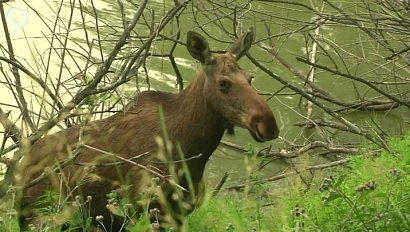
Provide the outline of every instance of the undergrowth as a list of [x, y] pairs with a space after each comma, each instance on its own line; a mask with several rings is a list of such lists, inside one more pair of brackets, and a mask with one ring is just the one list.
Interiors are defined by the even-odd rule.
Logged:
[[410, 135], [403, 138], [392, 138], [389, 143], [393, 153], [385, 152], [378, 155], [370, 155], [362, 154], [351, 158], [348, 167], [341, 167], [334, 170], [332, 175], [322, 179], [314, 180], [307, 192], [305, 186], [291, 186], [287, 188], [288, 193], [279, 197], [273, 197], [274, 206], [264, 206], [258, 199], [238, 194], [229, 194], [225, 196], [210, 200], [192, 214], [189, 220], [189, 231], [350, 231], [410, 231]]
[[[306, 185], [299, 184], [283, 187], [285, 192], [279, 196], [271, 193], [268, 184], [253, 186], [245, 192], [228, 192], [224, 191], [214, 197], [209, 193], [201, 206], [188, 216], [183, 231], [238, 231], [335, 231], [410, 231], [410, 135], [402, 138], [393, 138], [388, 142], [393, 152], [386, 152], [376, 155], [369, 155], [363, 154], [351, 157], [348, 165], [333, 170], [332, 175], [319, 179], [314, 179], [306, 192]], [[3, 198], [0, 204], [0, 231], [18, 231], [17, 218], [13, 205], [15, 195], [11, 189], [6, 202]], [[146, 216], [129, 227], [130, 231], [146, 231], [150, 225]]]
[[376, 157], [363, 154], [352, 158], [348, 169], [341, 169], [336, 175], [325, 178], [319, 182], [316, 188], [297, 199], [289, 199], [295, 207], [290, 223], [292, 228], [299, 228], [310, 231], [410, 231], [410, 136], [392, 139], [390, 143], [393, 153], [384, 152]]

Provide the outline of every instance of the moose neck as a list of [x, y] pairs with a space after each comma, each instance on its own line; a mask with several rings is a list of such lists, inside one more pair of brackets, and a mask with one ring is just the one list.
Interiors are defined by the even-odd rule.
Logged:
[[168, 129], [170, 138], [180, 145], [186, 158], [199, 157], [188, 160], [190, 164], [189, 166], [196, 169], [195, 172], [200, 170], [201, 176], [198, 178], [202, 178], [202, 172], [208, 159], [219, 143], [226, 128], [226, 124], [223, 117], [213, 109], [204, 96], [204, 87], [206, 83], [206, 77], [203, 71], [200, 72], [190, 85], [186, 89], [179, 93], [174, 95], [177, 106], [178, 107], [172, 106], [167, 111], [180, 121], [173, 123], [168, 123]]

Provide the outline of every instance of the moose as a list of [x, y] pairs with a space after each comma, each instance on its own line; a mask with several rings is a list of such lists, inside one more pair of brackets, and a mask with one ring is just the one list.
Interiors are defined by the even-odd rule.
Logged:
[[[257, 142], [271, 141], [279, 136], [279, 130], [272, 111], [262, 97], [255, 92], [251, 85], [251, 75], [240, 67], [237, 61], [247, 53], [256, 36], [252, 29], [243, 34], [225, 54], [212, 54], [205, 38], [198, 33], [191, 31], [187, 32], [187, 50], [193, 58], [201, 63], [202, 68], [188, 87], [177, 93], [169, 93], [157, 91], [147, 91], [139, 93], [120, 111], [104, 119], [89, 122], [84, 125], [77, 125], [43, 137], [31, 145], [22, 146], [23, 157], [17, 170], [16, 181], [19, 191], [17, 205], [20, 229], [26, 230], [34, 226], [37, 230], [46, 225], [66, 230], [69, 218], [83, 206], [87, 209], [82, 211], [92, 220], [90, 230], [123, 231], [131, 220], [111, 207], [112, 193], [115, 193], [114, 198], [127, 199], [137, 212], [151, 209], [151, 220], [158, 220], [161, 225], [181, 225], [184, 216], [190, 213], [198, 202], [198, 197], [203, 191], [203, 176], [206, 163], [220, 142], [225, 132], [232, 133], [235, 125], [247, 129]], [[54, 212], [45, 212], [55, 199], [59, 209]], [[147, 189], [155, 189], [156, 197], [147, 197]], [[143, 202], [142, 195], [149, 199]], [[155, 182], [159, 188], [152, 188]]]

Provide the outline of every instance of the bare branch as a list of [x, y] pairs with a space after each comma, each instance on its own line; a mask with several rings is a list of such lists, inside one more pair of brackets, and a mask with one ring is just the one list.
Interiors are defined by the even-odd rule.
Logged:
[[[303, 172], [310, 171], [320, 170], [333, 167], [347, 164], [350, 161], [346, 159], [342, 159], [340, 160], [324, 164], [321, 164], [307, 167], [296, 171], [289, 172], [271, 177], [263, 180], [255, 181], [254, 181], [249, 184], [265, 184], [269, 182], [272, 182], [280, 180], [289, 177], [293, 176], [298, 175]], [[234, 190], [239, 191], [246, 187], [245, 183], [232, 186], [228, 187], [227, 186], [227, 190]]]

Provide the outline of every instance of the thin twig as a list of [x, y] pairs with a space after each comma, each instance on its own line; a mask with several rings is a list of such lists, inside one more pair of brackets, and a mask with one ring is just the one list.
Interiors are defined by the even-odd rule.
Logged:
[[[343, 160], [340, 160], [324, 164], [322, 164], [311, 166], [295, 171], [289, 172], [271, 177], [263, 180], [256, 181], [252, 181], [251, 184], [264, 184], [269, 182], [273, 182], [279, 180], [292, 176], [298, 175], [299, 173], [307, 171], [320, 170], [346, 164], [350, 161], [346, 159], [341, 159]], [[230, 190], [234, 190], [239, 191], [246, 187], [246, 185], [244, 184], [239, 184], [237, 185], [231, 186], [226, 189]]]

